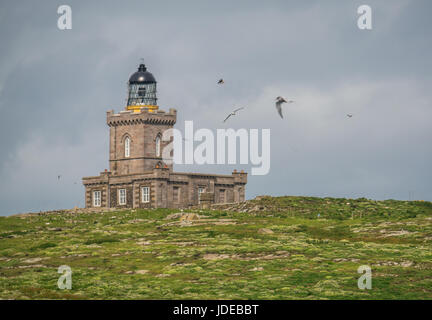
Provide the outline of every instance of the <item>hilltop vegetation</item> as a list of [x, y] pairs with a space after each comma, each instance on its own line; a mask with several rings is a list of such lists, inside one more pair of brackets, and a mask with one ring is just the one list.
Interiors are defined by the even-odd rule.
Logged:
[[[263, 197], [242, 203], [221, 205], [212, 210], [169, 210], [165, 209], [116, 211], [94, 213], [67, 211], [7, 217], [0, 217], [0, 298], [5, 299], [432, 299], [432, 202], [382, 201], [303, 197]], [[357, 286], [357, 268], [363, 264], [372, 267], [372, 290], [359, 290]], [[72, 268], [72, 290], [57, 289], [58, 268], [63, 264]]]

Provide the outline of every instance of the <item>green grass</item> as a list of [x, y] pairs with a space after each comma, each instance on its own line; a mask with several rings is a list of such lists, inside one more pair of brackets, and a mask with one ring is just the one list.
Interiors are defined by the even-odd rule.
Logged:
[[[65, 212], [41, 215], [0, 217], [0, 298], [5, 299], [432, 299], [432, 206], [431, 202], [383, 201], [303, 197], [267, 197], [240, 204], [222, 206], [215, 210], [188, 210], [208, 217], [184, 225], [178, 220], [165, 220], [166, 215], [179, 210], [135, 210], [100, 213], [77, 213]], [[58, 269], [62, 264], [72, 267], [72, 290], [57, 289]], [[372, 269], [372, 290], [359, 290], [357, 268], [362, 265], [369, 265]], [[270, 229], [273, 233], [260, 233], [261, 228]]]

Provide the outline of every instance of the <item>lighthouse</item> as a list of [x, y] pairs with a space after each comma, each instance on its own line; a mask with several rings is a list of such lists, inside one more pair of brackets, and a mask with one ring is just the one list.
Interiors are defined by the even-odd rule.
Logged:
[[106, 122], [109, 129], [109, 170], [102, 171], [99, 176], [84, 177], [83, 182], [85, 189], [85, 199], [86, 207], [99, 208], [184, 208], [196, 206], [210, 205], [214, 203], [228, 203], [245, 201], [245, 188], [247, 181], [247, 173], [235, 170], [229, 175], [203, 173], [175, 172], [172, 163], [165, 163], [162, 151], [173, 141], [162, 139], [165, 133], [175, 125], [177, 117], [177, 110], [170, 108], [168, 112], [160, 109], [157, 103], [157, 83], [153, 74], [149, 72], [144, 64], [140, 64], [137, 71], [129, 77], [127, 103], [120, 112], [108, 111], [106, 115]]

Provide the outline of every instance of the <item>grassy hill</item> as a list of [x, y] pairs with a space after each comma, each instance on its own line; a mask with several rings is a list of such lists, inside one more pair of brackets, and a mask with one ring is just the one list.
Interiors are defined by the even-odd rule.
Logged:
[[[0, 218], [0, 298], [5, 299], [260, 299], [432, 299], [432, 202], [384, 201], [302, 197], [263, 197], [246, 203], [221, 205], [212, 210], [134, 210], [91, 213], [84, 210], [31, 214]], [[372, 267], [372, 290], [361, 290], [357, 288], [358, 268], [361, 264]], [[58, 268], [61, 264], [72, 267], [72, 290], [57, 289]]]

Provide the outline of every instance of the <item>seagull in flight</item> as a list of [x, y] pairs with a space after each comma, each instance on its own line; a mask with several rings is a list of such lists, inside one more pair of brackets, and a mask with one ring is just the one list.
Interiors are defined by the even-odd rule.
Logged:
[[220, 85], [225, 83], [223, 79], [222, 78], [218, 81], [218, 85], [219, 83]]
[[232, 116], [236, 115], [236, 113], [240, 110], [244, 109], [244, 107], [243, 107], [236, 109], [229, 114], [225, 119], [223, 122], [225, 122]]
[[276, 99], [276, 104], [275, 102], [276, 108], [281, 118], [283, 118], [282, 111], [282, 104], [285, 103], [292, 103], [295, 101], [291, 100], [287, 100], [283, 97], [282, 96], [278, 96]]
[[347, 114], [348, 119], [349, 118], [352, 118], [354, 116], [351, 114]]

